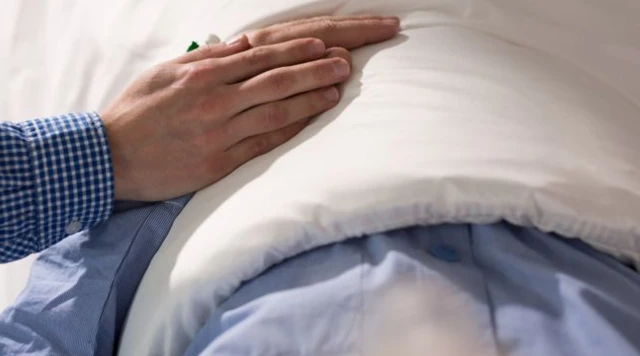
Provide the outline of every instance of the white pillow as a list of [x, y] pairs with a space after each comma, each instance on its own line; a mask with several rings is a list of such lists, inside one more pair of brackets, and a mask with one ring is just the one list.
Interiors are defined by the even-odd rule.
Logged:
[[635, 261], [640, 261], [640, 29], [640, 3], [634, 0], [547, 0], [541, 1], [507, 0], [393, 1], [379, 0], [329, 1], [247, 0], [228, 2], [215, 15], [215, 30], [223, 39], [247, 28], [301, 16], [332, 13], [346, 14], [368, 12], [402, 15], [404, 32], [395, 40], [354, 52], [355, 74], [344, 89], [344, 99], [338, 107], [323, 115], [291, 142], [245, 165], [228, 178], [198, 193], [179, 217], [143, 279], [130, 312], [120, 348], [121, 355], [181, 354], [215, 308], [241, 284], [283, 259], [315, 247], [352, 237], [411, 225], [450, 222], [488, 223], [503, 219], [518, 225], [531, 225], [569, 237], [579, 237], [601, 249]]

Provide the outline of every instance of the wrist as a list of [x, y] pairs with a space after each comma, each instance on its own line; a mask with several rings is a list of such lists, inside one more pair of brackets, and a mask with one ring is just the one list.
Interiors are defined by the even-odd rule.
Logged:
[[133, 195], [131, 191], [131, 178], [127, 177], [127, 173], [131, 172], [133, 167], [129, 167], [126, 147], [127, 137], [122, 137], [124, 132], [126, 136], [126, 130], [121, 130], [122, 120], [117, 120], [117, 115], [112, 111], [108, 110], [101, 114], [106, 137], [110, 152], [114, 186], [114, 200], [129, 200]]

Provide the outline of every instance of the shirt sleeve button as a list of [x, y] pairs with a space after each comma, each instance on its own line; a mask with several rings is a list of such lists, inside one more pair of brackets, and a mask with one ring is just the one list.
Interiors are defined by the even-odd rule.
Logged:
[[66, 226], [65, 231], [68, 234], [74, 234], [80, 231], [81, 227], [82, 227], [80, 222], [76, 220], [73, 220]]
[[429, 249], [429, 253], [434, 257], [440, 260], [451, 263], [460, 262], [460, 257], [457, 251], [454, 247], [447, 245], [437, 245]]

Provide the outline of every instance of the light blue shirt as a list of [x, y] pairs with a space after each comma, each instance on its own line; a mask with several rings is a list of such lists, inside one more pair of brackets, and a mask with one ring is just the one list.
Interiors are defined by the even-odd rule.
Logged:
[[[286, 261], [244, 285], [215, 312], [190, 345], [185, 355], [380, 355], [374, 352], [392, 345], [383, 355], [408, 355], [402, 346], [415, 329], [435, 333], [442, 324], [444, 332], [459, 333], [453, 341], [484, 346], [465, 351], [464, 355], [555, 356], [640, 356], [640, 277], [630, 269], [576, 240], [571, 241], [528, 228], [515, 227], [505, 223], [484, 226], [462, 224], [410, 228], [373, 235], [318, 249]], [[421, 354], [427, 355], [433, 350], [424, 345]], [[477, 335], [468, 330], [474, 324]], [[393, 299], [388, 296], [405, 293]]]
[[[375, 303], [398, 282], [422, 288], [445, 284], [451, 286], [451, 295], [468, 301], [467, 305], [479, 327], [483, 344], [495, 355], [535, 356], [544, 355], [595, 355], [640, 356], [640, 276], [630, 268], [576, 240], [568, 240], [532, 229], [498, 223], [487, 227], [464, 224], [409, 228], [364, 237], [310, 251], [283, 262], [244, 284], [218, 308], [185, 351], [187, 355], [361, 355], [370, 331], [380, 313]], [[0, 355], [112, 355], [137, 286], [154, 253], [167, 235], [174, 220], [189, 199], [184, 197], [163, 203], [140, 206], [127, 210], [117, 206], [113, 218], [91, 230], [77, 234], [44, 251], [35, 264], [27, 287], [15, 304], [0, 315]], [[418, 313], [417, 323], [433, 323], [433, 317], [421, 317]], [[446, 322], [447, 314], [441, 313], [442, 323]]]

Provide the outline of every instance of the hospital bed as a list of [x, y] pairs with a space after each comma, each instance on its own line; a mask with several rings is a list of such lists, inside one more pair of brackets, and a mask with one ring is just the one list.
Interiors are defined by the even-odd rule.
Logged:
[[[214, 33], [224, 40], [249, 29], [296, 18], [328, 14], [381, 13], [401, 16], [403, 31], [397, 39], [354, 52], [354, 78], [342, 88], [344, 99], [337, 108], [321, 116], [294, 141], [244, 166], [228, 178], [196, 194], [180, 214], [143, 279], [131, 309], [123, 337], [125, 353], [154, 353], [157, 340], [170, 336], [165, 351], [175, 347], [238, 286], [286, 258], [314, 248], [353, 237], [410, 226], [444, 223], [490, 223], [501, 220], [581, 240], [634, 266], [640, 259], [640, 34], [640, 5], [632, 0], [509, 1], [505, 0], [450, 1], [232, 0], [178, 2], [121, 0], [106, 2], [8, 0], [0, 17], [2, 63], [0, 115], [3, 119], [18, 120], [73, 111], [103, 108], [141, 70], [184, 51], [189, 42]], [[9, 304], [24, 285], [32, 258], [0, 267], [0, 308]], [[202, 296], [214, 296], [214, 302], [203, 302]]]

